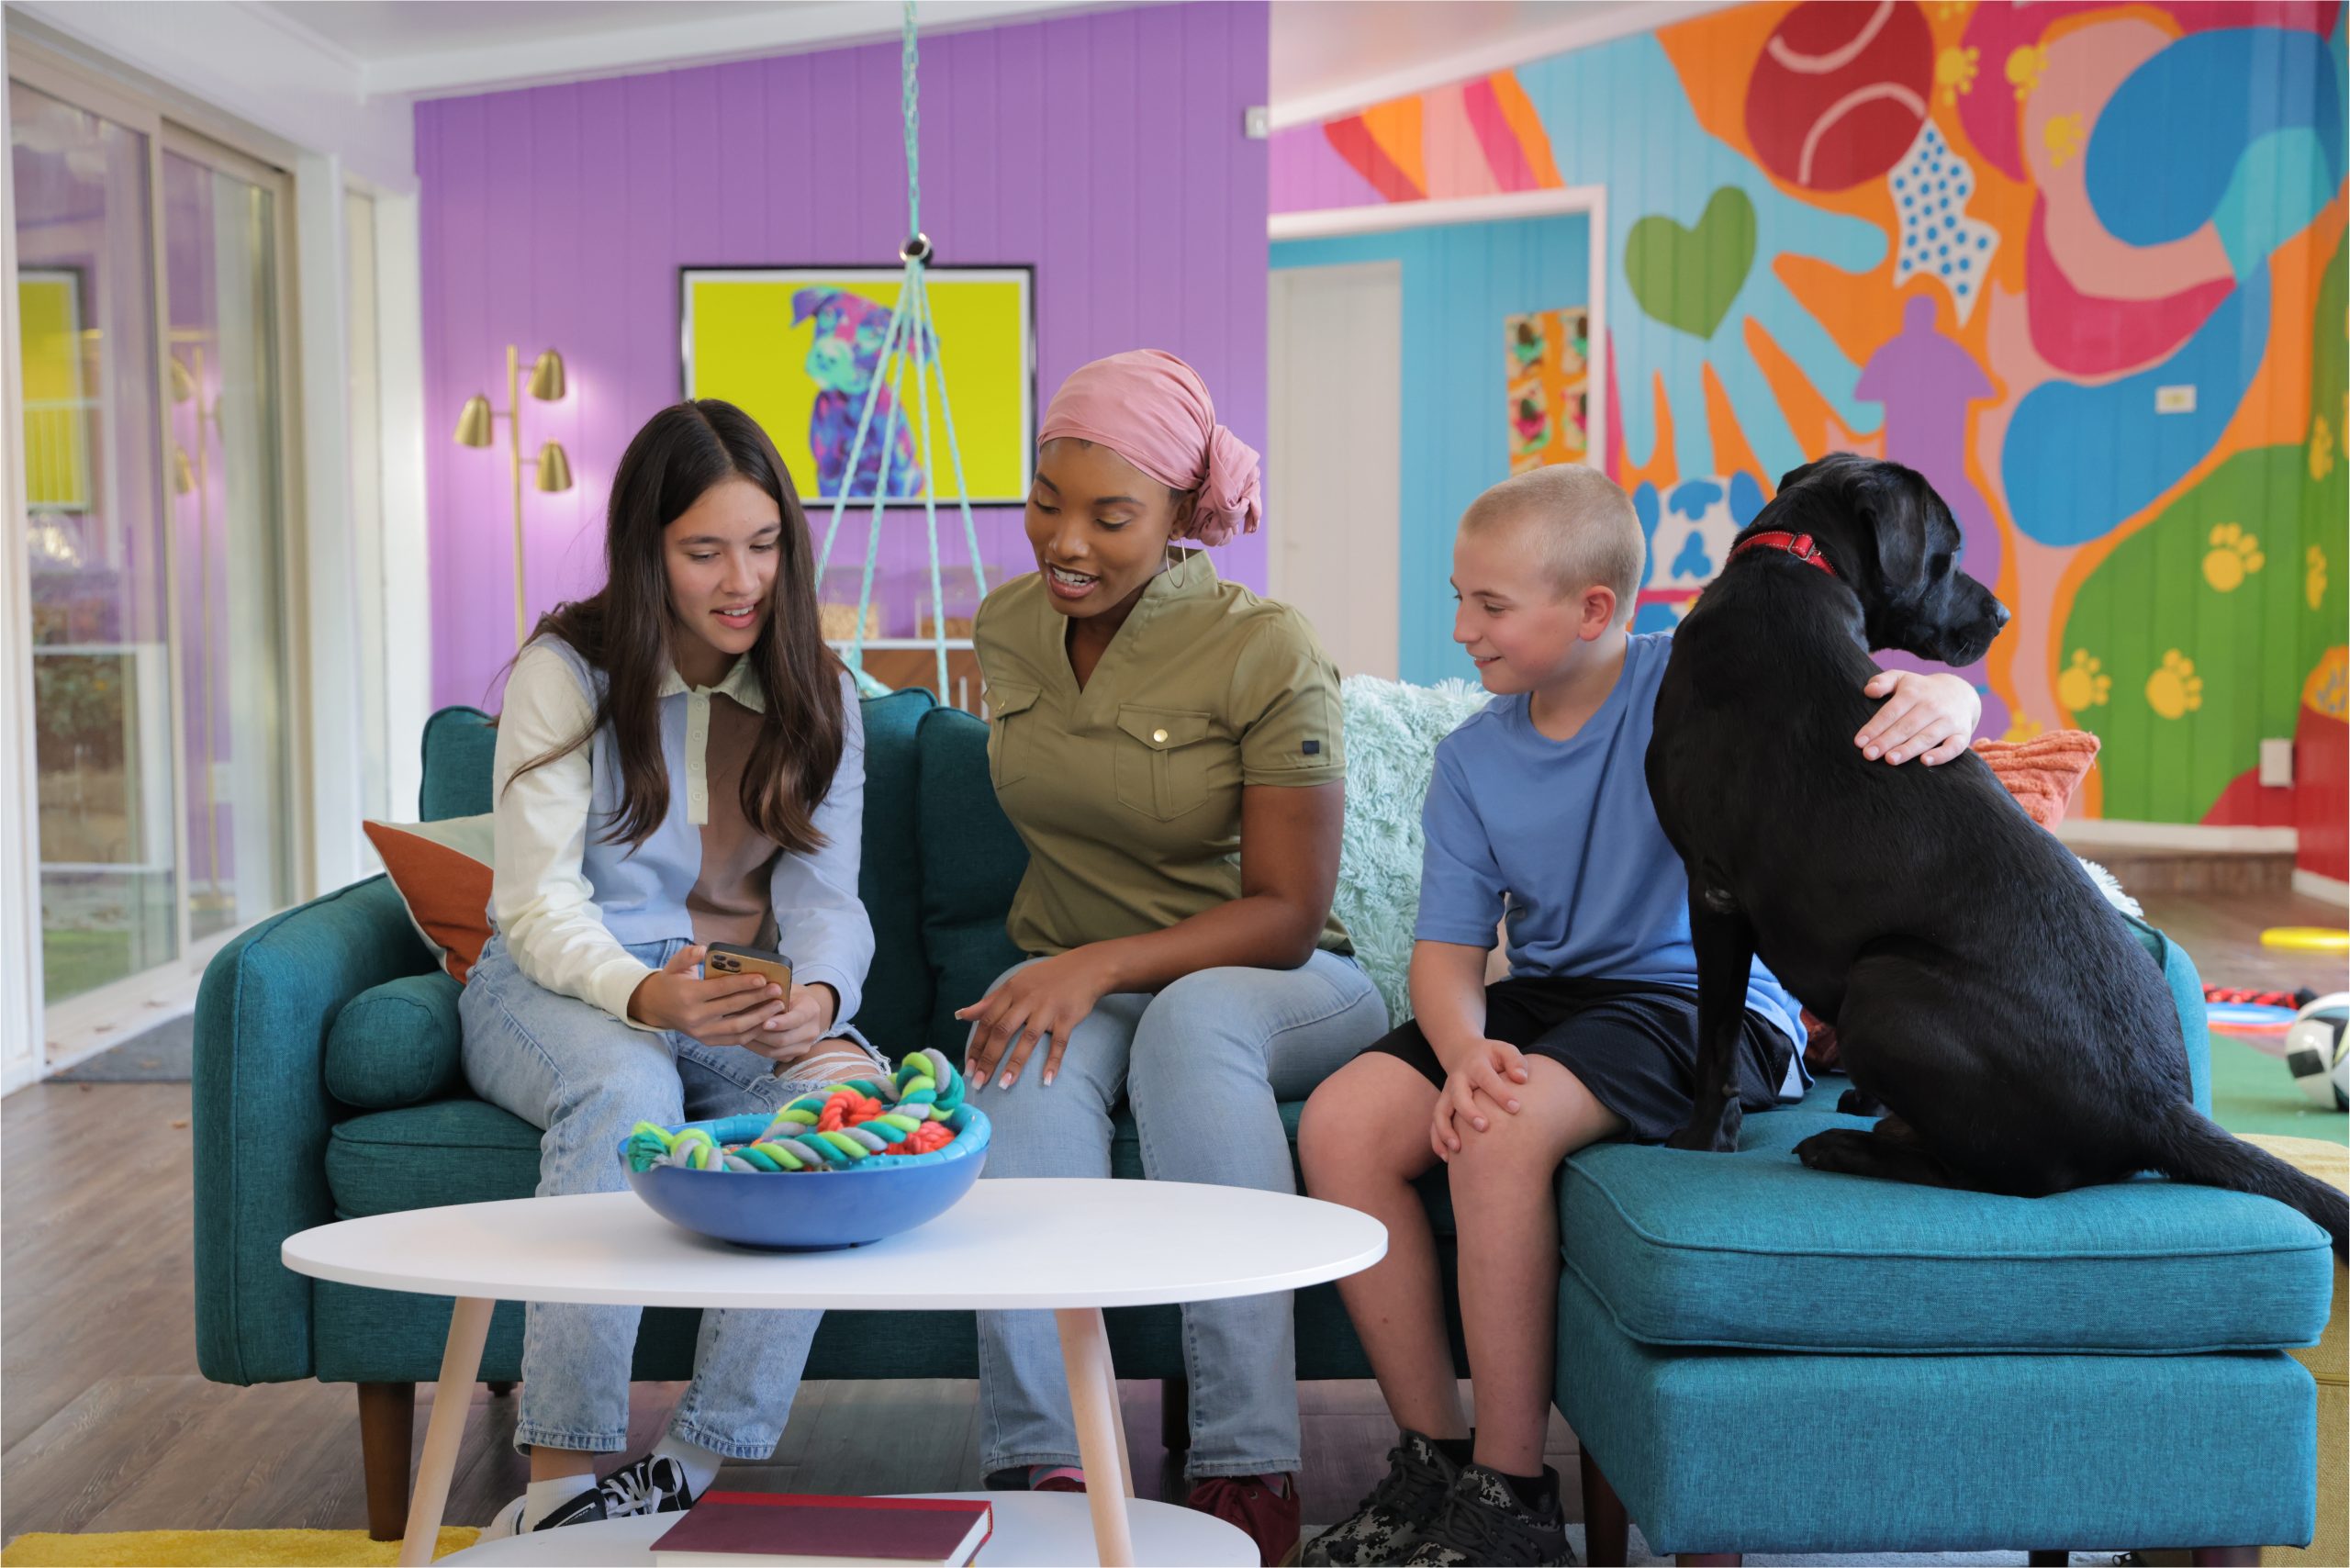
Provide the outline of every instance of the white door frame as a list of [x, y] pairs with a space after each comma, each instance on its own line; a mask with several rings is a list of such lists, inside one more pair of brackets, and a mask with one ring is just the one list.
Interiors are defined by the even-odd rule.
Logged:
[[1421, 228], [1586, 214], [1589, 218], [1588, 301], [1589, 329], [1587, 359], [1592, 394], [1587, 402], [1586, 420], [1588, 462], [1604, 472], [1606, 459], [1608, 374], [1607, 342], [1608, 243], [1606, 186], [1579, 185], [1476, 197], [1405, 201], [1276, 214], [1268, 218], [1268, 238], [1270, 242], [1345, 236]]

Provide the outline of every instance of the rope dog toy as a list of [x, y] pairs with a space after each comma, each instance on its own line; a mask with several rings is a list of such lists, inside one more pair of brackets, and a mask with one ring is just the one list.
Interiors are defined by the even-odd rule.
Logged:
[[[970, 1122], [962, 1075], [942, 1054], [929, 1049], [907, 1055], [890, 1080], [853, 1079], [797, 1098], [763, 1124], [758, 1117], [737, 1117], [718, 1125], [719, 1135], [701, 1126], [670, 1131], [649, 1122], [638, 1122], [626, 1144], [626, 1159], [638, 1173], [658, 1166], [756, 1173], [839, 1170], [871, 1162], [898, 1164], [944, 1150]], [[723, 1134], [746, 1131], [741, 1141], [723, 1141]]]

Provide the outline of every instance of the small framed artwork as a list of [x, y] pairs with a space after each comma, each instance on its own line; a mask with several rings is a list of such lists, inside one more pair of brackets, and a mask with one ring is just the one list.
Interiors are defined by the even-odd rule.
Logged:
[[1578, 307], [1505, 316], [1509, 471], [1514, 475], [1553, 464], [1588, 462], [1587, 413], [1588, 382], [1588, 310]]
[[[853, 475], [847, 471], [858, 424], [873, 390], [887, 332], [904, 277], [901, 268], [680, 268], [682, 384], [688, 398], [718, 398], [740, 406], [768, 431], [808, 501], [893, 499], [958, 498], [936, 375], [927, 397], [928, 451], [917, 412], [914, 364], [883, 384]], [[1035, 422], [1034, 274], [1028, 266], [932, 267], [926, 279], [937, 363], [946, 372], [963, 474], [972, 505], [1023, 506], [1029, 487]]]

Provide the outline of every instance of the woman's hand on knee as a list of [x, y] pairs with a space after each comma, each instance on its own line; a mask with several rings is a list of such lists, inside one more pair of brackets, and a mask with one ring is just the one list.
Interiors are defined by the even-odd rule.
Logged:
[[661, 969], [641, 980], [630, 998], [630, 1019], [653, 1028], [677, 1032], [711, 1047], [743, 1045], [767, 1036], [770, 1025], [789, 1011], [780, 987], [756, 975], [724, 975], [703, 978], [696, 972], [707, 950], [698, 944], [680, 949]]
[[957, 1018], [975, 1025], [967, 1052], [966, 1078], [972, 1090], [983, 1089], [1001, 1065], [1000, 1087], [1014, 1083], [1040, 1040], [1047, 1042], [1041, 1081], [1048, 1086], [1057, 1075], [1069, 1036], [1113, 988], [1113, 976], [1090, 948], [1080, 948], [1013, 971], [978, 1003], [957, 1012]]

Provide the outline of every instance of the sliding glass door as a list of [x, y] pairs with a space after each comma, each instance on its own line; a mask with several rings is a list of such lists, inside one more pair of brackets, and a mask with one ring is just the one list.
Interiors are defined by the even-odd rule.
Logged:
[[11, 80], [8, 97], [17, 243], [27, 514], [45, 1004], [134, 1005], [161, 980], [182, 980], [224, 934], [290, 902], [295, 885], [290, 841], [282, 262], [283, 175], [164, 126], [151, 112], [62, 74], [30, 69]]
[[185, 857], [189, 932], [197, 939], [249, 923], [289, 902], [291, 879], [286, 830], [286, 705], [283, 677], [281, 454], [278, 368], [275, 190], [169, 148], [162, 159], [165, 239], [172, 530], [174, 540], [187, 829]]
[[150, 136], [17, 82], [9, 94], [18, 258], [45, 996], [52, 1003], [170, 962], [180, 951], [178, 857], [174, 828], [168, 543], [159, 502], [155, 273], [152, 264]]

